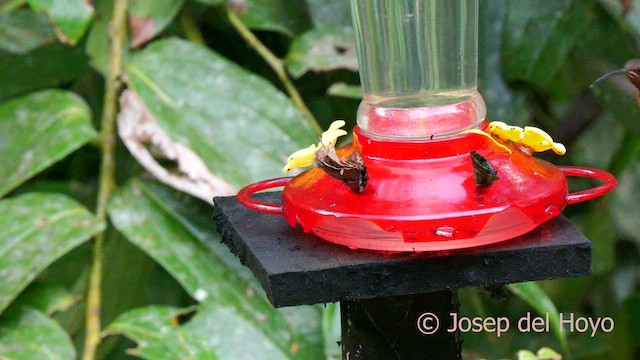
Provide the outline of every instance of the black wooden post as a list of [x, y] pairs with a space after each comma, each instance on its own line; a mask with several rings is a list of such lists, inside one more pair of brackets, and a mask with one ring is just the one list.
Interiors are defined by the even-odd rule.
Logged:
[[[376, 252], [353, 250], [327, 242], [290, 226], [279, 216], [260, 213], [246, 209], [232, 197], [215, 198], [214, 220], [223, 240], [244, 265], [250, 268], [261, 283], [271, 303], [276, 307], [335, 302], [341, 302], [343, 359], [460, 359], [460, 341], [457, 333], [449, 333], [451, 314], [457, 312], [456, 289], [474, 286], [488, 286], [528, 281], [589, 275], [591, 271], [591, 243], [565, 218], [560, 216], [542, 225], [524, 236], [490, 246], [453, 252], [380, 254]], [[424, 330], [434, 323], [422, 315], [428, 313], [438, 316], [439, 328], [435, 334], [425, 334]], [[266, 193], [257, 195], [270, 202], [277, 201], [281, 193]]]
[[427, 358], [437, 360], [461, 359], [461, 346], [458, 330], [449, 333], [448, 329], [453, 329], [451, 322], [451, 314], [458, 312], [457, 300], [454, 291], [442, 291], [427, 294], [398, 296], [374, 299], [356, 300], [341, 302], [342, 340], [343, 359], [418, 359]]

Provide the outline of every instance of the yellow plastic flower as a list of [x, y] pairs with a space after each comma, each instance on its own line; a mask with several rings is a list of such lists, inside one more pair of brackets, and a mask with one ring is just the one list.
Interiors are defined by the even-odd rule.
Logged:
[[312, 145], [307, 148], [302, 149], [297, 151], [293, 153], [288, 157], [287, 162], [285, 166], [282, 170], [283, 174], [295, 168], [300, 167], [304, 167], [312, 165], [315, 158], [315, 154], [317, 150], [316, 145]]
[[538, 128], [534, 127], [525, 127], [520, 140], [519, 145], [523, 146], [529, 149], [533, 152], [542, 152], [548, 150], [552, 150], [559, 155], [564, 155], [566, 152], [566, 148], [563, 144], [554, 142], [552, 138], [549, 134]]
[[505, 142], [511, 141], [516, 144], [520, 141], [523, 130], [521, 127], [515, 126], [510, 126], [503, 122], [496, 121], [489, 123], [488, 130], [492, 137], [493, 137], [500, 141]]
[[509, 125], [503, 122], [496, 121], [490, 123], [486, 132], [476, 129], [465, 131], [468, 133], [473, 133], [489, 137], [493, 140], [495, 144], [506, 150], [507, 152], [511, 153], [511, 150], [503, 144], [512, 144], [530, 151], [531, 152], [542, 152], [548, 150], [552, 150], [559, 155], [564, 155], [566, 152], [566, 148], [563, 144], [554, 142], [551, 136], [547, 133], [539, 128], [527, 126], [524, 129], [520, 127]]
[[341, 120], [336, 120], [330, 125], [328, 130], [321, 134], [320, 141], [317, 145], [311, 145], [308, 147], [297, 151], [293, 153], [288, 157], [287, 162], [282, 171], [284, 173], [296, 168], [301, 167], [311, 166], [314, 162], [317, 150], [324, 146], [335, 146], [338, 138], [347, 134], [346, 130], [340, 129], [345, 125], [345, 121]]

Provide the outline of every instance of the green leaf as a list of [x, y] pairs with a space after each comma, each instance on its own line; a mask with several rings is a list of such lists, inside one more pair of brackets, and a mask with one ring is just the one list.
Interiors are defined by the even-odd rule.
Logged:
[[119, 316], [105, 331], [105, 335], [121, 334], [136, 342], [138, 347], [127, 352], [133, 355], [149, 360], [176, 359], [218, 359], [214, 351], [206, 346], [205, 338], [196, 334], [185, 331], [178, 323], [178, 318], [193, 311], [193, 309], [178, 309], [162, 306], [152, 306], [132, 310]]
[[[636, 119], [640, 119], [640, 107], [636, 104], [635, 93], [631, 94], [623, 92], [618, 88], [608, 83], [601, 83], [591, 87], [596, 95], [598, 101], [613, 118], [628, 131], [640, 137], [640, 129], [637, 125]], [[607, 129], [607, 133], [613, 130], [614, 129]], [[624, 81], [628, 80], [623, 77]]]
[[331, 85], [327, 91], [328, 94], [334, 96], [347, 98], [352, 99], [363, 99], [363, 91], [361, 85], [350, 85], [345, 83], [339, 82], [340, 83], [335, 83]]
[[517, 360], [538, 360], [538, 357], [532, 352], [528, 350], [519, 350], [517, 354]]
[[55, 40], [55, 35], [48, 22], [46, 16], [34, 12], [27, 9], [22, 9], [6, 14], [0, 14], [0, 48], [14, 54], [23, 54], [41, 46], [50, 43]]
[[59, 86], [71, 81], [82, 75], [87, 68], [87, 58], [80, 49], [62, 45], [58, 43], [40, 47], [25, 54], [10, 54], [0, 53], [0, 97], [0, 101], [18, 95], [24, 94], [30, 91], [44, 89]]
[[4, 195], [28, 179], [89, 141], [97, 135], [91, 124], [91, 113], [84, 101], [73, 93], [56, 90], [51, 90], [32, 94], [4, 103], [0, 105], [0, 168], [0, 196]]
[[58, 312], [65, 311], [75, 304], [79, 299], [72, 295], [68, 290], [61, 286], [44, 283], [34, 283], [25, 289], [18, 297], [14, 303], [23, 306], [31, 307], [48, 315]]
[[611, 209], [612, 215], [617, 226], [625, 235], [634, 240], [636, 244], [640, 244], [640, 223], [638, 220], [640, 216], [640, 208], [637, 206], [640, 198], [640, 163], [636, 162], [625, 170], [619, 178], [618, 184], [611, 196]]
[[588, 209], [577, 219], [580, 228], [588, 238], [592, 241], [593, 251], [593, 274], [603, 274], [612, 270], [616, 266], [615, 247], [617, 231], [611, 213], [608, 198], [598, 199], [590, 203]]
[[507, 288], [537, 311], [540, 316], [545, 317], [548, 313], [550, 328], [560, 343], [564, 352], [569, 356], [569, 351], [566, 334], [561, 328], [558, 310], [553, 302], [539, 285], [534, 282], [527, 282], [523, 283], [510, 284]]
[[287, 69], [294, 77], [298, 78], [310, 71], [320, 72], [341, 69], [346, 69], [354, 71], [358, 71], [358, 63], [355, 48], [355, 39], [352, 27], [333, 27], [331, 28], [313, 29], [297, 37], [294, 41], [287, 56], [286, 63]]
[[350, 6], [348, 1], [340, 0], [306, 0], [307, 7], [314, 27], [321, 28], [335, 26], [351, 26], [352, 23]]
[[44, 360], [49, 359], [54, 360], [75, 359], [76, 353], [74, 346], [64, 329], [56, 322], [41, 312], [31, 308], [24, 308], [18, 311], [5, 315], [0, 322], [0, 358], [7, 360], [40, 359]]
[[511, 80], [518, 80], [527, 81], [539, 86], [544, 86], [552, 80], [565, 61], [565, 59], [582, 33], [588, 29], [587, 19], [593, 1], [581, 0], [545, 0], [536, 2], [536, 11], [531, 11], [531, 3], [527, 0], [508, 1], [508, 15], [504, 33], [506, 37], [503, 56], [506, 76]]
[[209, 5], [219, 5], [224, 3], [226, 1], [224, 0], [195, 0], [197, 1], [204, 4]]
[[324, 340], [324, 347], [327, 360], [335, 360], [342, 359], [342, 352], [340, 344], [341, 338], [341, 319], [340, 303], [330, 303], [325, 306], [323, 310], [322, 323], [322, 328]]
[[239, 14], [246, 26], [253, 29], [275, 31], [286, 35], [292, 37], [310, 27], [305, 1], [297, 0], [246, 0], [246, 6]]
[[502, 48], [508, 4], [507, 0], [479, 1], [479, 11], [480, 15], [478, 29], [479, 33], [478, 40], [478, 86], [487, 106], [487, 118], [497, 120], [516, 125], [525, 125], [530, 117], [526, 105], [526, 93], [521, 90], [516, 90], [509, 87], [503, 75], [503, 57]]
[[4, 279], [0, 283], [0, 312], [34, 279], [36, 275], [54, 261], [105, 228], [105, 224], [96, 219], [92, 214], [68, 197], [56, 194], [47, 194], [31, 193], [0, 201], [0, 227], [3, 231], [0, 246], [0, 278]]
[[562, 356], [552, 349], [547, 347], [542, 347], [544, 348], [539, 349], [537, 353], [537, 357], [542, 360], [561, 360]]
[[184, 4], [184, 0], [166, 0], [162, 1], [152, 0], [133, 0], [129, 9], [129, 21], [131, 41], [131, 47], [137, 47], [148, 42], [161, 32], [167, 27]]
[[317, 141], [314, 132], [294, 105], [271, 84], [210, 51], [192, 43], [175, 39], [155, 42], [136, 56], [126, 69], [129, 85], [138, 95], [164, 131], [175, 141], [190, 148], [203, 160], [213, 174], [235, 185], [242, 185], [261, 179], [281, 176], [280, 171], [288, 154]]
[[[130, 240], [162, 265], [185, 289], [195, 299], [207, 306], [207, 319], [190, 325], [202, 329], [197, 333], [218, 334], [219, 338], [209, 338], [221, 358], [239, 358], [249, 343], [256, 354], [270, 354], [271, 358], [316, 358], [322, 355], [322, 348], [315, 342], [310, 342], [300, 335], [303, 331], [293, 326], [282, 312], [275, 310], [255, 284], [246, 280], [247, 269], [239, 269], [239, 264], [220, 242], [213, 229], [206, 233], [195, 223], [189, 222], [170, 205], [174, 200], [165, 201], [166, 193], [156, 192], [144, 183], [135, 181], [116, 192], [109, 206], [109, 213], [114, 226]], [[200, 216], [209, 216], [211, 209], [200, 210], [201, 206], [191, 210]], [[231, 267], [226, 264], [232, 260], [237, 264]], [[223, 339], [224, 344], [218, 344]]]
[[640, 39], [640, 9], [637, 0], [631, 0], [636, 4], [631, 6], [631, 8], [627, 14], [623, 15], [622, 0], [599, 0], [600, 4], [602, 4], [605, 9], [607, 9], [611, 16], [620, 22], [620, 26], [623, 28], [630, 28], [635, 35], [636, 39]]
[[94, 9], [90, 1], [86, 0], [28, 0], [29, 5], [35, 10], [45, 12], [48, 16], [53, 24], [59, 40], [66, 44], [74, 45], [82, 37], [89, 25], [93, 16]]

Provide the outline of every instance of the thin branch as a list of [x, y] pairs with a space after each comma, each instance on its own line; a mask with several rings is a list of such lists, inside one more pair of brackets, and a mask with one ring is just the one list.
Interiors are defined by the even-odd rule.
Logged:
[[315, 118], [305, 104], [302, 98], [290, 79], [287, 74], [283, 61], [273, 54], [251, 31], [232, 10], [228, 10], [227, 13], [231, 24], [247, 42], [250, 47], [252, 48], [263, 58], [276, 74], [286, 89], [295, 105], [303, 114], [307, 119], [313, 130], [318, 134], [322, 133], [322, 129]]
[[[128, 0], [116, 0], [114, 5], [111, 23], [108, 31], [111, 41], [109, 56], [109, 66], [106, 80], [103, 110], [101, 122], [101, 162], [99, 178], [99, 189], [96, 214], [100, 220], [107, 221], [107, 207], [108, 201], [115, 187], [115, 124], [118, 108], [118, 97], [122, 87], [121, 78], [123, 65], [123, 52], [127, 31], [127, 14]], [[91, 360], [95, 358], [97, 347], [100, 342], [101, 320], [101, 292], [103, 257], [103, 246], [105, 239], [105, 231], [96, 235], [93, 252], [93, 261], [89, 276], [86, 310], [86, 334], [82, 360]]]

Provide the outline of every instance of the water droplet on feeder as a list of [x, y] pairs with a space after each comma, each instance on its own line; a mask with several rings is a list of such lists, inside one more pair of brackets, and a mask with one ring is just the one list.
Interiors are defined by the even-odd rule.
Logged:
[[560, 214], [560, 210], [554, 205], [550, 205], [545, 208], [545, 214], [551, 218], [556, 216]]
[[448, 237], [453, 237], [455, 230], [453, 227], [447, 226], [444, 226], [440, 227], [435, 230], [435, 234], [439, 236]]

